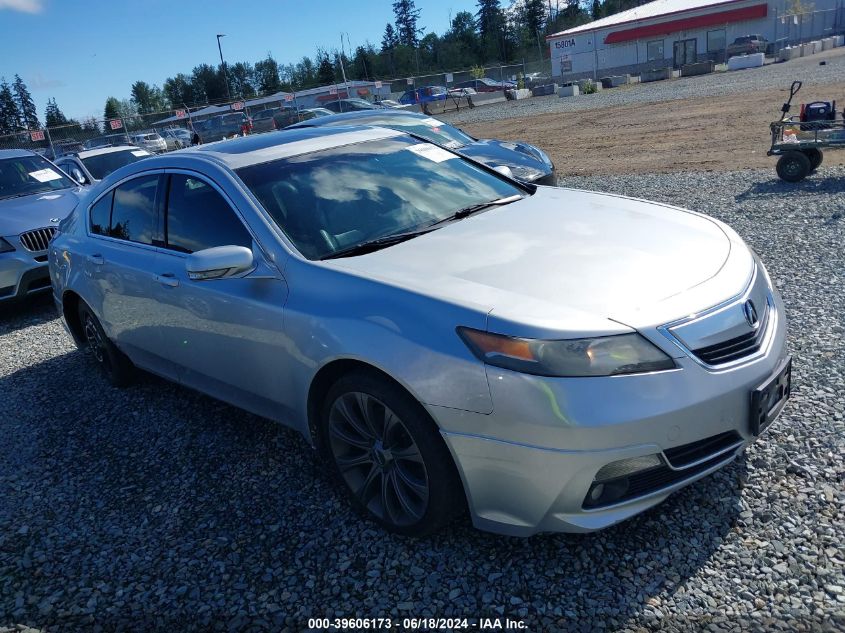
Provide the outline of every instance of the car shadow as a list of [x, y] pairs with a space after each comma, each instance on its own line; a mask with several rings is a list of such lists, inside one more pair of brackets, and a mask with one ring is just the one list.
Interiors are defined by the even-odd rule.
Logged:
[[42, 324], [58, 318], [57, 311], [51, 295], [48, 291], [10, 302], [0, 303], [0, 335], [24, 328]]
[[675, 593], [700, 570], [738, 524], [739, 497], [746, 473], [744, 458], [678, 493], [657, 508], [605, 531], [586, 535], [540, 535], [522, 540], [475, 531], [466, 517], [431, 538], [413, 540], [386, 533], [352, 512], [329, 468], [296, 432], [144, 373], [134, 386], [119, 391], [101, 378], [84, 352], [71, 352], [0, 377], [0, 450], [0, 481], [6, 487], [0, 503], [0, 618], [45, 629], [88, 630], [96, 624], [104, 630], [209, 630], [222, 619], [234, 630], [304, 630], [309, 616], [512, 617], [527, 622], [530, 630], [594, 630], [598, 621], [612, 629]]

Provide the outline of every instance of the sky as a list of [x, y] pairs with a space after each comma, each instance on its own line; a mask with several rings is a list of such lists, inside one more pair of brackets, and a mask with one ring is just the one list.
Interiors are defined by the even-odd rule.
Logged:
[[[166, 78], [181, 72], [188, 74], [199, 63], [219, 64], [216, 33], [227, 34], [221, 41], [226, 62], [263, 60], [269, 51], [279, 63], [294, 63], [306, 55], [314, 58], [318, 45], [328, 50], [340, 47], [340, 33], [348, 34], [352, 47], [371, 41], [378, 48], [386, 23], [393, 21], [392, 0], [208, 0], [204, 2], [173, 0], [0, 0], [0, 76], [11, 82], [17, 72], [31, 91], [43, 124], [46, 99], [54, 97], [65, 116], [81, 119], [91, 115], [101, 119], [107, 97], [129, 98], [132, 83], [141, 80], [161, 86]], [[415, 0], [421, 12], [418, 25], [442, 35], [448, 29], [450, 17], [463, 10], [475, 13], [476, 0]]]

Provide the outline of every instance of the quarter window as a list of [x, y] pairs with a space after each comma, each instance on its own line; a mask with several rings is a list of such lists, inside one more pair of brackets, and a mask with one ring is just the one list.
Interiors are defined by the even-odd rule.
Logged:
[[664, 57], [663, 40], [655, 40], [647, 43], [647, 60], [649, 61], [662, 60]]
[[190, 253], [218, 246], [233, 245], [252, 247], [252, 238], [240, 220], [227, 202], [213, 187], [201, 180], [180, 174], [171, 175], [170, 188], [168, 198], [166, 228], [166, 248], [186, 253]]
[[91, 208], [90, 229], [92, 233], [102, 235], [109, 235], [109, 230], [113, 196], [113, 192], [110, 192], [105, 195]]
[[159, 175], [154, 175], [135, 179], [115, 189], [112, 210], [109, 236], [115, 238], [139, 243], [152, 245], [156, 222], [156, 194]]

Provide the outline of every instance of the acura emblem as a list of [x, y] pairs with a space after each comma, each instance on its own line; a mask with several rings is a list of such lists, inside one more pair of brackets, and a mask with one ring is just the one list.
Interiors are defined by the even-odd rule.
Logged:
[[743, 309], [746, 320], [752, 328], [757, 328], [759, 321], [757, 312], [753, 302], [749, 300], [744, 303]]
[[51, 223], [58, 223], [60, 222], [60, 218], [52, 218], [50, 219]]

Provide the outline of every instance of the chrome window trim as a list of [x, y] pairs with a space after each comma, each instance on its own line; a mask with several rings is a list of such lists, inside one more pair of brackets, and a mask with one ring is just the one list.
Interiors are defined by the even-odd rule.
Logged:
[[739, 294], [719, 304], [690, 317], [686, 317], [658, 326], [657, 331], [682, 351], [697, 364], [708, 371], [715, 373], [728, 370], [754, 361], [766, 355], [770, 350], [779, 321], [779, 314], [776, 308], [773, 293], [767, 276], [764, 276], [767, 282], [766, 303], [768, 314], [766, 329], [757, 351], [752, 354], [730, 362], [716, 365], [709, 364], [700, 359], [693, 351], [671, 332], [671, 328], [705, 319], [721, 311], [726, 310], [746, 301], [754, 290], [758, 277], [761, 273], [761, 267], [755, 257], [753, 273], [745, 289]]

